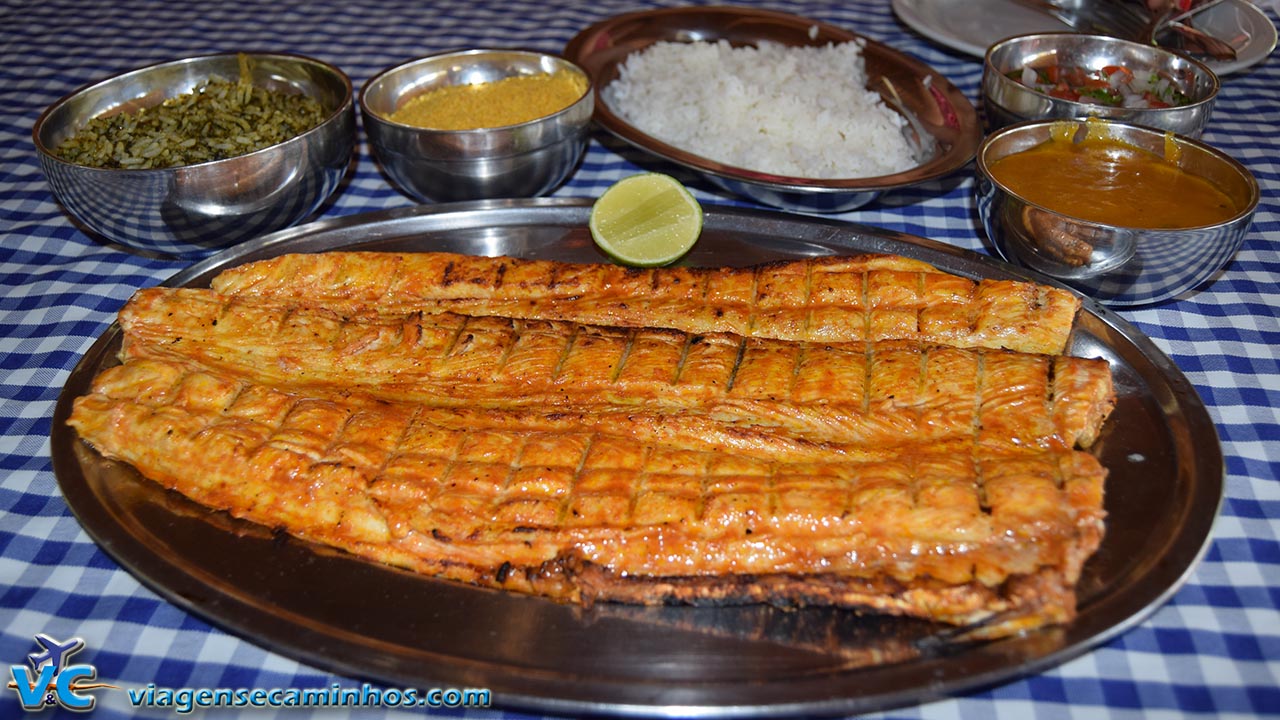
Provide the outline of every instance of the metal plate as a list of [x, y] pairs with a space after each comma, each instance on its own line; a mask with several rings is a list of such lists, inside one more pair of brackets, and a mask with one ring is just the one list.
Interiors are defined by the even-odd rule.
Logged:
[[[1014, 0], [892, 0], [892, 8], [905, 25], [924, 36], [951, 49], [979, 58], [983, 58], [989, 46], [1004, 38], [1029, 33], [1071, 31], [1070, 27], [1057, 19]], [[1195, 27], [1226, 41], [1236, 49], [1237, 57], [1234, 61], [1204, 60], [1206, 64], [1219, 76], [1244, 70], [1266, 59], [1277, 45], [1277, 29], [1263, 10], [1247, 0], [1227, 0], [1216, 6], [1206, 9], [1194, 17]]]
[[[821, 211], [844, 211], [868, 202], [881, 192], [940, 178], [963, 167], [973, 158], [982, 137], [974, 106], [949, 80], [925, 64], [890, 47], [837, 26], [782, 12], [734, 7], [687, 7], [653, 10], [620, 15], [587, 27], [568, 43], [563, 55], [588, 71], [597, 94], [595, 120], [602, 127], [625, 142], [658, 157], [699, 172], [726, 189], [775, 207]], [[790, 46], [815, 46], [859, 40], [865, 43], [862, 54], [866, 67], [868, 88], [879, 93], [887, 105], [907, 117], [914, 130], [934, 145], [932, 156], [910, 170], [878, 177], [819, 180], [780, 176], [731, 166], [686, 151], [644, 133], [612, 111], [601, 91], [619, 75], [619, 66], [633, 53], [663, 41], [684, 42], [721, 40], [737, 46], [769, 41]]]
[[[1223, 461], [1215, 430], [1191, 384], [1150, 341], [1109, 311], [1089, 301], [1073, 335], [1072, 354], [1105, 357], [1113, 364], [1119, 402], [1094, 449], [1111, 472], [1107, 487], [1108, 534], [1079, 582], [1080, 615], [1072, 624], [981, 645], [949, 645], [945, 629], [922, 621], [866, 617], [831, 609], [636, 607], [600, 604], [590, 610], [422, 577], [272, 534], [269, 530], [209, 511], [96, 454], [65, 425], [73, 399], [86, 392], [94, 375], [115, 362], [121, 334], [114, 325], [95, 343], [69, 377], [56, 408], [51, 439], [54, 470], [67, 502], [86, 530], [119, 563], [171, 602], [239, 636], [317, 667], [402, 687], [488, 687], [502, 706], [542, 712], [706, 716], [851, 713], [915, 703], [1041, 671], [1105, 641], [1147, 617], [1177, 589], [1204, 550], [1223, 491]], [[200, 262], [165, 284], [203, 287], [222, 269], [284, 253], [347, 249], [412, 251], [435, 250], [579, 261], [601, 261], [585, 228], [590, 201], [541, 199], [426, 206], [346, 217], [281, 231]], [[777, 259], [856, 252], [895, 253], [923, 260], [963, 276], [1043, 280], [993, 259], [929, 240], [848, 223], [743, 209], [707, 209], [703, 237], [685, 262], [700, 265], [743, 265]]]

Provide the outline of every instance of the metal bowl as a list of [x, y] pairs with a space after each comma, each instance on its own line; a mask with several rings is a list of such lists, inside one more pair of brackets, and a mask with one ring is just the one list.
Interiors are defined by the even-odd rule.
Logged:
[[[1022, 121], [1094, 117], [1158, 128], [1190, 137], [1200, 137], [1209, 119], [1220, 87], [1218, 76], [1203, 63], [1158, 47], [1105, 36], [1063, 32], [1031, 34], [1012, 37], [993, 44], [985, 55], [982, 85], [982, 101], [987, 128], [992, 131]], [[1025, 67], [1043, 67], [1049, 65], [1071, 66], [1095, 70], [1118, 65], [1137, 73], [1156, 73], [1170, 81], [1191, 99], [1190, 104], [1169, 108], [1128, 108], [1107, 106], [1054, 97], [1033, 89], [1005, 74], [1019, 72]]]
[[[1230, 261], [1242, 244], [1259, 201], [1259, 187], [1253, 175], [1233, 158], [1197, 140], [1142, 126], [1094, 120], [1034, 121], [1009, 126], [988, 136], [977, 153], [977, 206], [985, 231], [999, 254], [1009, 261], [1040, 271], [1114, 307], [1142, 305], [1169, 299], [1208, 280]], [[995, 161], [1061, 136], [1060, 132], [1080, 139], [1083, 133], [1094, 133], [1173, 159], [1181, 170], [1203, 178], [1228, 195], [1240, 210], [1228, 220], [1212, 225], [1174, 229], [1124, 227], [1081, 220], [1023, 199], [1016, 187], [1009, 187], [993, 179], [989, 168]]]
[[857, 209], [884, 193], [942, 178], [966, 165], [973, 157], [982, 136], [974, 106], [950, 81], [925, 64], [880, 43], [829, 24], [781, 12], [739, 7], [680, 7], [624, 14], [588, 27], [567, 44], [564, 55], [588, 70], [599, 92], [619, 76], [619, 69], [629, 55], [660, 41], [727, 41], [734, 45], [753, 45], [765, 40], [792, 46], [813, 46], [862, 40], [869, 88], [879, 93], [887, 105], [908, 119], [908, 138], [919, 150], [922, 162], [910, 170], [890, 175], [865, 178], [819, 179], [778, 176], [735, 167], [687, 152], [643, 132], [620, 117], [603, 101], [597, 101], [596, 121], [610, 133], [633, 146], [669, 162], [700, 173], [717, 186], [762, 204], [800, 212], [841, 212]]
[[[586, 147], [594, 100], [587, 74], [571, 62], [550, 54], [517, 50], [477, 49], [431, 55], [389, 68], [369, 80], [360, 91], [360, 106], [364, 125], [373, 153], [394, 186], [419, 201], [448, 201], [539, 196], [552, 191], [573, 173]], [[405, 101], [428, 90], [451, 85], [484, 83], [515, 76], [558, 72], [577, 73], [588, 83], [582, 98], [562, 110], [528, 122], [500, 127], [470, 130], [434, 130], [394, 122], [387, 117]]]
[[85, 227], [123, 246], [166, 256], [199, 257], [259, 235], [290, 226], [312, 213], [336, 190], [350, 162], [355, 143], [354, 94], [350, 80], [340, 69], [318, 60], [291, 54], [246, 52], [252, 83], [273, 90], [305, 93], [316, 99], [327, 113], [323, 123], [293, 139], [247, 154], [222, 160], [164, 169], [104, 169], [69, 163], [56, 156], [52, 150], [94, 118], [107, 113], [132, 112], [190, 92], [213, 76], [232, 81], [240, 77], [240, 53], [225, 53], [188, 58], [135, 69], [78, 89], [47, 108], [33, 127], [33, 139], [43, 169], [56, 199]]

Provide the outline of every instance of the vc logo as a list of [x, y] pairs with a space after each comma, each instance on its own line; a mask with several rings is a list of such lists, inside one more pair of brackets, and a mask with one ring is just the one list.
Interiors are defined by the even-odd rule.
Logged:
[[94, 707], [95, 698], [83, 693], [88, 690], [102, 688], [117, 688], [113, 685], [91, 682], [96, 679], [96, 668], [91, 665], [68, 665], [67, 660], [86, 646], [81, 638], [73, 638], [65, 642], [60, 642], [45, 634], [37, 634], [34, 640], [43, 649], [27, 656], [28, 667], [21, 665], [11, 665], [11, 680], [7, 686], [18, 693], [22, 707], [26, 710], [40, 710], [49, 705], [57, 704], [66, 709], [77, 711], [88, 711]]

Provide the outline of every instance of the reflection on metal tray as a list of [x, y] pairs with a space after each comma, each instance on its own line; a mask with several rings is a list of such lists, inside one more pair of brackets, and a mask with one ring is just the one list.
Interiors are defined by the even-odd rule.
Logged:
[[[89, 534], [117, 561], [168, 600], [242, 637], [323, 669], [399, 686], [488, 687], [502, 706], [548, 712], [748, 716], [858, 712], [923, 701], [1049, 668], [1141, 622], [1174, 592], [1202, 553], [1223, 492], [1223, 464], [1215, 431], [1194, 390], [1174, 365], [1141, 334], [1100, 306], [1088, 301], [1073, 336], [1073, 354], [1105, 357], [1114, 364], [1119, 402], [1095, 449], [1111, 472], [1107, 490], [1108, 532], [1100, 550], [1087, 565], [1079, 587], [1080, 615], [1072, 624], [981, 645], [950, 645], [945, 628], [914, 620], [863, 617], [834, 609], [781, 610], [763, 606], [718, 608], [599, 606], [588, 609], [425, 578], [275, 535], [268, 530], [209, 511], [94, 453], [65, 424], [72, 400], [86, 391], [94, 374], [115, 362], [121, 335], [114, 325], [96, 342], [69, 377], [55, 412], [52, 435], [53, 468], [67, 502]], [[336, 250], [439, 250], [582, 261], [600, 261], [585, 227], [589, 202], [541, 199], [420, 207], [347, 217], [285, 230], [222, 253], [177, 274], [168, 285], [203, 286], [224, 268], [289, 252]], [[686, 263], [739, 265], [811, 255], [867, 252], [898, 253], [968, 277], [1031, 278], [1026, 272], [977, 254], [916, 237], [829, 220], [727, 208], [707, 210], [704, 235]]]

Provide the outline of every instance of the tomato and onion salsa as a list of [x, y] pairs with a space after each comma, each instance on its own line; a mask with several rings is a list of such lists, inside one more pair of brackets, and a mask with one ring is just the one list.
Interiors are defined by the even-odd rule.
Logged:
[[1035, 68], [1029, 66], [1006, 73], [1009, 78], [1047, 95], [1072, 101], [1115, 107], [1136, 108], [1168, 108], [1188, 105], [1192, 100], [1168, 79], [1154, 72], [1137, 73], [1123, 66], [1113, 65], [1096, 70], [1081, 67], [1054, 64]]

